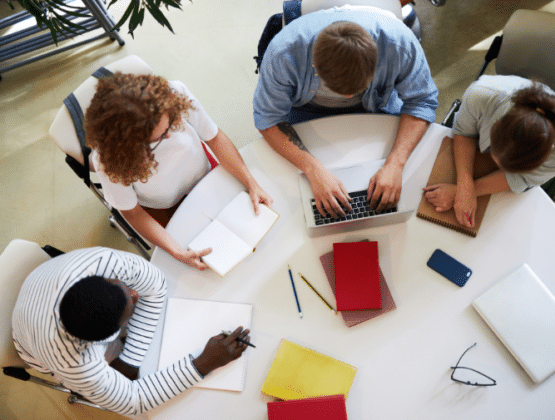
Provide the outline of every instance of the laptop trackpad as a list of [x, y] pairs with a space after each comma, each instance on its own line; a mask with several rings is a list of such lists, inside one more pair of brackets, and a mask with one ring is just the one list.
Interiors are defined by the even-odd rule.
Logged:
[[353, 166], [331, 169], [330, 170], [343, 184], [347, 191], [350, 192], [364, 190], [368, 188], [368, 183], [371, 177], [383, 166], [384, 160], [376, 160]]

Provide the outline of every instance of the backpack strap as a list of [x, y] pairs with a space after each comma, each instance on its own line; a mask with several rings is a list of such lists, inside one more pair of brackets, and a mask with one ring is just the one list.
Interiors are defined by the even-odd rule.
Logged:
[[283, 26], [288, 24], [295, 19], [301, 16], [301, 0], [287, 0], [283, 2], [283, 13], [274, 14], [269, 19], [261, 35], [258, 45], [258, 50], [257, 48], [258, 55], [254, 57], [257, 66], [254, 74], [258, 74], [266, 50], [269, 44], [275, 35], [280, 32]]
[[297, 18], [301, 16], [301, 0], [288, 0], [283, 2], [283, 14], [284, 24], [286, 25]]
[[[83, 164], [84, 168], [83, 179], [88, 188], [90, 185], [90, 171], [89, 158], [91, 150], [86, 144], [84, 126], [84, 113], [77, 99], [73, 93], [72, 93], [65, 98], [63, 102], [68, 110], [70, 114], [80, 145], [84, 160]], [[91, 75], [99, 79], [105, 78], [112, 75], [114, 73], [102, 66]]]

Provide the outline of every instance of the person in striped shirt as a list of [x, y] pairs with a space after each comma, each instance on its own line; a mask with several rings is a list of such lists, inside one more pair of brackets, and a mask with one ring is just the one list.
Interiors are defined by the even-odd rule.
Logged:
[[[35, 269], [24, 281], [14, 309], [12, 320], [14, 345], [22, 359], [38, 371], [51, 374], [66, 387], [103, 408], [125, 415], [139, 414], [157, 406], [200, 382], [209, 372], [241, 356], [247, 345], [237, 341], [236, 338], [247, 339], [249, 331], [239, 327], [230, 335], [221, 334], [210, 339], [202, 353], [196, 358], [190, 354], [172, 365], [140, 379], [138, 372], [153, 338], [164, 303], [167, 290], [165, 278], [160, 270], [139, 256], [130, 253], [99, 247], [73, 251], [56, 257]], [[107, 351], [119, 338], [123, 330], [126, 335], [121, 353], [111, 363], [106, 359]]]

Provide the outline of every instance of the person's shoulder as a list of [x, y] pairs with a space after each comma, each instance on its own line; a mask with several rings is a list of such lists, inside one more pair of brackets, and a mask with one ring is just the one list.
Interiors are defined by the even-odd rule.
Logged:
[[182, 95], [189, 96], [190, 92], [186, 85], [181, 81], [179, 80], [170, 80], [172, 81], [168, 81], [169, 86], [175, 91]]
[[97, 260], [102, 261], [137, 261], [145, 260], [139, 255], [124, 251], [106, 247], [99, 246], [93, 247], [77, 249], [64, 254], [65, 258], [69, 261], [81, 262]]
[[478, 91], [488, 92], [493, 95], [496, 94], [504, 96], [505, 95], [511, 96], [515, 91], [530, 86], [533, 82], [528, 79], [513, 75], [482, 75], [477, 81], [473, 82], [469, 88]]

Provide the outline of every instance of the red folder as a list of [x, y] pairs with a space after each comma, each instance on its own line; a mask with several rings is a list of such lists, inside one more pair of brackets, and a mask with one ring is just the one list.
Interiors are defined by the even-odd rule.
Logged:
[[380, 275], [378, 253], [378, 246], [377, 242], [368, 242], [339, 243], [334, 243], [333, 248], [335, 275], [335, 281], [337, 310], [341, 311], [381, 309], [382, 305], [380, 282]]
[[294, 400], [271, 402], [267, 403], [268, 413], [268, 420], [347, 420], [346, 408], [344, 395], [327, 396]]

